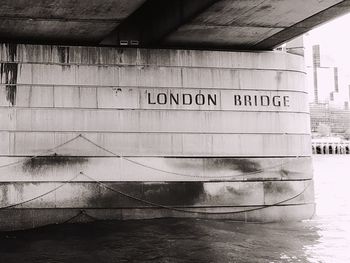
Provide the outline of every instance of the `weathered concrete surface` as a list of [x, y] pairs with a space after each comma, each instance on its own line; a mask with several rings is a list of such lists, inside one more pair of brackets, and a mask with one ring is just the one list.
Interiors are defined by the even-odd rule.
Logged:
[[[291, 198], [297, 195], [307, 187], [306, 191], [295, 199], [283, 203], [283, 205], [300, 205], [313, 202], [313, 187], [308, 187], [310, 180], [294, 182], [288, 181], [278, 182], [274, 181], [246, 182], [151, 182], [104, 183], [110, 188], [142, 200], [143, 201], [135, 200], [104, 188], [93, 182], [75, 182], [67, 184], [60, 188], [56, 191], [47, 195], [43, 198], [38, 199], [20, 206], [20, 208], [97, 208], [133, 208], [152, 207], [157, 206], [146, 203], [151, 202], [159, 206], [182, 207], [206, 207], [210, 208], [231, 207], [253, 206], [274, 205], [287, 197]], [[54, 189], [60, 183], [50, 182], [30, 183], [18, 182], [3, 183], [0, 188], [2, 195], [2, 205], [6, 206], [33, 198], [41, 193], [45, 192], [49, 189]]]
[[[49, 181], [56, 182], [64, 182], [69, 180], [82, 171], [93, 176], [98, 175], [98, 180], [107, 182], [116, 181], [149, 182], [180, 181], [260, 181], [269, 180], [282, 181], [305, 180], [312, 179], [312, 172], [311, 157], [269, 158], [181, 158], [140, 157], [75, 157], [60, 155], [50, 155], [29, 159], [22, 157], [0, 157], [0, 166], [15, 162], [20, 164], [2, 168], [0, 180], [3, 182], [45, 182]], [[83, 176], [79, 176], [73, 182], [84, 182], [89, 179]]]
[[[26, 46], [13, 47], [4, 45], [1, 54], [1, 59], [18, 65], [16, 84], [8, 83], [8, 74], [3, 74], [1, 90], [2, 94], [0, 106], [16, 105], [16, 111], [11, 107], [2, 107], [3, 128], [1, 133], [0, 154], [28, 155], [44, 151], [70, 139], [78, 132], [84, 133], [87, 137], [121, 155], [140, 156], [275, 156], [306, 156], [310, 155], [307, 95], [304, 85], [304, 75], [301, 58], [282, 53], [204, 52], [188, 51], [111, 49], [72, 47]], [[160, 104], [155, 102], [159, 94], [170, 97], [170, 93], [190, 97], [192, 102], [189, 106], [183, 101], [177, 104]], [[234, 96], [239, 96], [243, 104], [243, 97], [257, 95], [259, 104], [261, 96], [269, 97], [270, 105], [235, 105]], [[195, 104], [195, 95], [215, 96], [215, 103], [201, 105]], [[274, 96], [282, 102], [282, 98], [288, 97], [288, 105], [273, 106], [271, 101]], [[99, 155], [96, 147], [85, 151], [85, 155]], [[15, 89], [15, 96], [10, 101], [8, 87]], [[76, 150], [69, 149], [65, 154], [76, 153]], [[77, 148], [84, 148], [83, 143]]]
[[[126, 49], [55, 46], [3, 45], [0, 49], [1, 75], [0, 92], [0, 208], [11, 207], [0, 211], [4, 219], [3, 229], [14, 227], [12, 209], [22, 215], [15, 216], [19, 228], [69, 220], [80, 208], [90, 212], [97, 218], [147, 218], [167, 216], [202, 216], [206, 218], [226, 218], [239, 220], [267, 222], [308, 218], [313, 215], [313, 196], [310, 131], [302, 58], [290, 54], [270, 52], [211, 52], [205, 51]], [[176, 211], [179, 207], [190, 212]], [[285, 213], [288, 208], [296, 214]], [[47, 216], [39, 219], [38, 214]], [[200, 213], [191, 213], [199, 209]]]
[[108, 34], [143, 3], [146, 0], [135, 0], [131, 1], [125, 0], [79, 0], [75, 1], [65, 0], [57, 0], [20, 1], [5, 0], [1, 2], [0, 19], [0, 31], [1, 39], [5, 40], [26, 41], [34, 42], [43, 41], [66, 43], [80, 42], [81, 43], [94, 43], [103, 38]]
[[215, 3], [195, 18], [181, 26], [174, 32], [168, 35], [164, 42], [171, 46], [209, 47], [214, 46], [223, 48], [248, 49], [268, 49], [276, 46], [308, 31], [313, 27], [338, 15], [342, 15], [349, 11], [349, 1], [330, 0], [330, 1], [321, 1], [314, 0], [308, 1], [298, 0], [290, 1], [286, 0], [280, 1], [268, 1], [222, 0]]
[[[60, 209], [56, 208], [44, 209], [29, 209], [12, 209], [0, 211], [0, 217], [2, 220], [0, 226], [0, 231], [4, 231], [33, 228], [49, 224], [58, 224], [66, 222], [76, 223], [89, 222], [96, 220], [102, 220], [106, 218], [118, 220], [128, 220], [136, 218], [143, 219], [179, 217], [186, 217], [210, 219], [233, 219], [231, 214], [214, 215], [196, 214], [172, 211], [167, 209], [145, 208], [98, 209], [78, 209], [74, 208]], [[314, 204], [305, 204], [304, 205], [269, 207], [263, 209], [247, 212], [237, 213], [234, 219], [247, 222], [261, 222], [261, 219], [269, 223], [272, 217], [275, 221], [282, 222], [291, 220], [296, 221], [310, 217], [310, 211], [314, 209]], [[229, 208], [222, 208], [211, 210], [214, 212], [218, 210], [221, 212], [228, 211], [239, 211], [252, 209], [251, 205], [250, 207]], [[195, 210], [204, 212], [208, 210], [207, 208], [190, 208], [191, 211]], [[190, 210], [184, 207], [183, 210]]]
[[310, 30], [318, 25], [350, 11], [350, 1], [332, 0], [296, 0], [292, 1], [288, 0], [252, 0], [248, 1], [240, 0], [174, 0], [170, 1], [158, 0], [72, 0], [3, 0], [1, 4], [0, 17], [0, 38], [4, 41], [10, 41], [17, 43], [60, 44], [83, 45], [107, 45], [118, 46], [125, 45], [152, 48], [187, 48], [243, 50], [251, 49], [256, 50], [269, 50], [289, 40]]

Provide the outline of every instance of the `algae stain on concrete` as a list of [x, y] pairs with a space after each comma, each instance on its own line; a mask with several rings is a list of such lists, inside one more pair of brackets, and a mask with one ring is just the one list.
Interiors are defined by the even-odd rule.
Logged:
[[[234, 171], [240, 171], [243, 173], [252, 173], [256, 172], [261, 171], [261, 166], [259, 162], [255, 160], [246, 158], [213, 158], [209, 157], [207, 158], [199, 158], [204, 160], [204, 169], [211, 171], [227, 170]], [[170, 162], [166, 163], [170, 166], [173, 166], [177, 168], [188, 169], [198, 169], [199, 171], [203, 169], [203, 162], [194, 162], [188, 161], [185, 159], [181, 162], [176, 162], [175, 164]], [[170, 158], [165, 158], [165, 160], [168, 159], [170, 160]]]
[[36, 172], [40, 171], [45, 170], [51, 167], [62, 167], [70, 165], [77, 165], [82, 164], [88, 162], [88, 159], [84, 157], [79, 157], [67, 156], [54, 154], [52, 155], [44, 156], [40, 156], [33, 158], [29, 159], [23, 163], [22, 168], [24, 171], [29, 172]]
[[281, 194], [292, 192], [294, 191], [288, 183], [284, 183], [268, 182], [267, 181], [263, 183], [264, 193]]
[[210, 168], [214, 170], [218, 169], [238, 170], [244, 173], [248, 173], [260, 171], [261, 168], [259, 163], [253, 160], [237, 158], [212, 158], [208, 160], [209, 165], [209, 169]]
[[[110, 188], [115, 190], [115, 192], [108, 190], [99, 190], [99, 186], [95, 184], [91, 186], [90, 191], [92, 194], [88, 201], [89, 206], [95, 207], [112, 208], [134, 208], [148, 206], [152, 206], [149, 202], [154, 203], [156, 208], [157, 205], [166, 206], [173, 206], [194, 205], [198, 203], [205, 194], [204, 186], [202, 182], [164, 183], [151, 183], [129, 182], [125, 182], [123, 183], [106, 183]], [[122, 193], [129, 195], [130, 197], [125, 196]]]
[[59, 46], [58, 48], [57, 46], [58, 58], [60, 63], [69, 63], [70, 59], [70, 55], [69, 51], [70, 53], [69, 47], [63, 47]]
[[64, 47], [60, 46], [58, 47], [57, 48], [57, 53], [59, 62], [62, 64], [62, 69], [65, 70], [69, 70], [71, 68], [70, 61], [70, 48], [68, 47]]
[[17, 45], [15, 44], [7, 44], [6, 46], [8, 62], [5, 62], [1, 63], [0, 68], [0, 79], [1, 83], [5, 84], [6, 90], [6, 98], [12, 107], [16, 104], [17, 83], [18, 69], [18, 63], [15, 61], [17, 56]]

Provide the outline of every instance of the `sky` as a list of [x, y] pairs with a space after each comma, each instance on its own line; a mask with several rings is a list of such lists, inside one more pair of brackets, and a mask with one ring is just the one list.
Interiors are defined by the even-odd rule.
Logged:
[[337, 66], [346, 67], [350, 68], [350, 14], [347, 14], [322, 25], [310, 31], [306, 34], [304, 38], [304, 42], [306, 49], [310, 49], [314, 44], [321, 44], [321, 50], [325, 51], [329, 56], [333, 58], [335, 63], [337, 63]]
[[[339, 71], [339, 83], [340, 93], [338, 98], [344, 101], [350, 101], [348, 85], [350, 85], [350, 14], [348, 14], [321, 25], [304, 35], [305, 57], [305, 63], [307, 68], [311, 69], [312, 63], [312, 46], [318, 44], [320, 45], [321, 53], [321, 66], [337, 66]], [[310, 86], [309, 94], [311, 102], [313, 99], [313, 93], [312, 80], [308, 78], [308, 86]], [[308, 73], [311, 72], [307, 70]]]

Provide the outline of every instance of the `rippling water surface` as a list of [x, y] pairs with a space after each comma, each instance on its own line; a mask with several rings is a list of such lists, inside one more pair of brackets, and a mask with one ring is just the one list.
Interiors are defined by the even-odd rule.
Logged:
[[71, 224], [50, 226], [37, 229], [0, 234], [0, 262], [134, 262], [328, 262], [350, 263], [350, 156], [314, 156], [314, 169], [317, 210], [315, 219], [298, 223], [270, 224], [250, 224], [225, 221], [182, 219], [170, 219], [135, 221], [109, 221], [84, 224]]

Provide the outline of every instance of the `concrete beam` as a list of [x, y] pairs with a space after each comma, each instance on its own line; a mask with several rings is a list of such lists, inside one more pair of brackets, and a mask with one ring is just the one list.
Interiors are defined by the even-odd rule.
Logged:
[[167, 35], [175, 30], [180, 26], [199, 14], [217, 1], [218, 0], [175, 0], [171, 1], [157, 0], [149, 0], [124, 21], [112, 32], [100, 42], [101, 45], [122, 46], [130, 45], [146, 47], [150, 47], [160, 43]]
[[345, 0], [326, 9], [302, 21], [275, 34], [268, 38], [267, 38], [251, 47], [250, 49], [257, 50], [261, 50], [272, 49], [292, 39], [309, 31], [313, 28], [331, 20], [335, 18], [346, 14], [350, 12], [350, 0]]
[[22, 43], [60, 44], [69, 45], [97, 45], [100, 39], [107, 35], [125, 19], [142, 5], [147, 0], [135, 0], [131, 1], [125, 0], [28, 0], [23, 1], [2, 0], [0, 11], [0, 36], [1, 42]]

